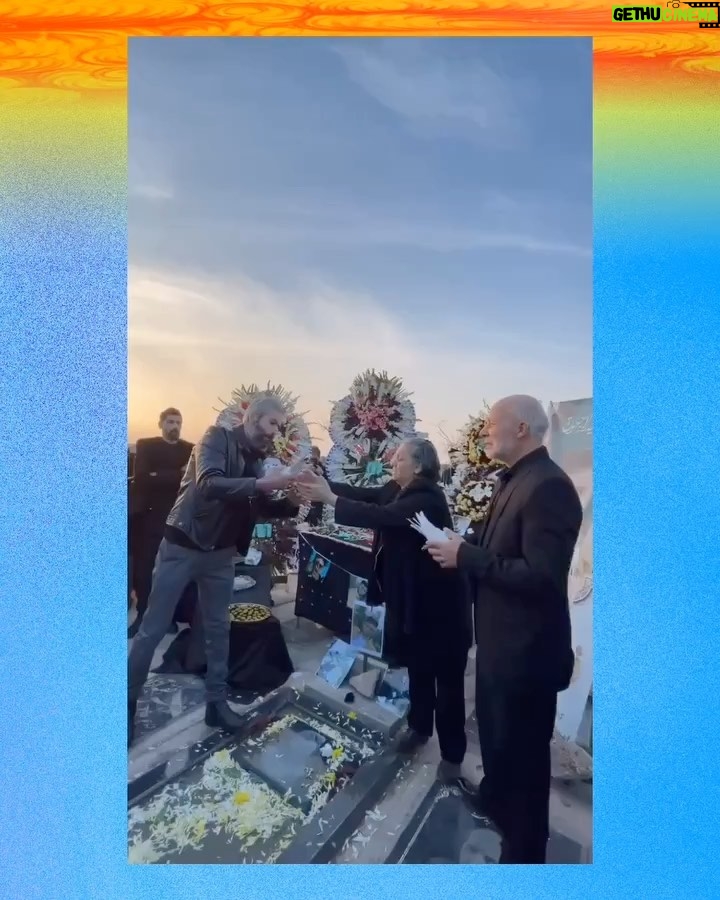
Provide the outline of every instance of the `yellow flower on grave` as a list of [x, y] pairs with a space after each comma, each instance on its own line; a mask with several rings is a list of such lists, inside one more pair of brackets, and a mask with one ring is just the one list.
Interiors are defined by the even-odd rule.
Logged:
[[332, 772], [328, 772], [325, 777], [326, 782], [330, 785], [334, 785], [337, 779], [336, 773]]
[[247, 803], [251, 798], [249, 793], [243, 791], [235, 793], [233, 800], [234, 804], [241, 805]]
[[201, 840], [205, 837], [206, 833], [206, 823], [204, 820], [200, 820], [193, 826], [193, 835], [196, 840]]
[[344, 748], [340, 746], [335, 748], [332, 753], [332, 758], [336, 760], [341, 758], [344, 754]]
[[348, 718], [352, 720], [357, 718], [357, 713], [353, 711], [348, 714]]

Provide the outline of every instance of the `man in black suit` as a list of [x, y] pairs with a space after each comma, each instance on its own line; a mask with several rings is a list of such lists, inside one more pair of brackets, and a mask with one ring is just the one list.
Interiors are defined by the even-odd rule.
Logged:
[[182, 419], [181, 413], [176, 408], [168, 408], [161, 413], [159, 419], [160, 437], [137, 440], [134, 470], [134, 489], [138, 512], [137, 538], [134, 543], [134, 584], [137, 600], [137, 615], [128, 633], [129, 639], [136, 635], [146, 611], [152, 584], [152, 574], [158, 550], [164, 534], [166, 519], [176, 499], [182, 478], [194, 445], [181, 439]]
[[550, 458], [542, 443], [549, 424], [540, 402], [528, 396], [512, 396], [497, 402], [491, 410], [484, 429], [487, 456], [507, 465], [498, 480], [484, 524], [466, 541], [446, 529], [448, 540], [427, 544], [428, 553], [444, 568], [456, 568], [470, 576], [475, 601], [476, 661], [476, 707], [484, 776], [478, 790], [461, 781], [474, 809], [494, 822], [504, 839], [500, 863], [544, 864], [549, 833], [550, 745], [554, 729], [558, 693], [568, 688], [574, 665], [567, 589], [570, 564], [582, 521], [581, 501], [569, 477]]

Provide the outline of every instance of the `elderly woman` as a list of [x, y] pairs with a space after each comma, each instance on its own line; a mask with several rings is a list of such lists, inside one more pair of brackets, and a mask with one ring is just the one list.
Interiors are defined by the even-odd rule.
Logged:
[[438, 528], [452, 527], [452, 520], [444, 493], [439, 485], [440, 465], [437, 453], [431, 442], [419, 438], [406, 441], [397, 449], [392, 462], [393, 480], [380, 488], [359, 488], [328, 482], [323, 478], [306, 473], [298, 487], [304, 499], [333, 506], [337, 524], [374, 529], [374, 571], [368, 585], [368, 604], [385, 604], [385, 651], [408, 668], [410, 687], [408, 727], [397, 745], [400, 752], [413, 753], [437, 731], [442, 757], [439, 775], [442, 781], [457, 778], [466, 751], [464, 677], [472, 635], [471, 610], [463, 582], [457, 572], [440, 569], [423, 549], [425, 539], [411, 528], [408, 520], [421, 512]]

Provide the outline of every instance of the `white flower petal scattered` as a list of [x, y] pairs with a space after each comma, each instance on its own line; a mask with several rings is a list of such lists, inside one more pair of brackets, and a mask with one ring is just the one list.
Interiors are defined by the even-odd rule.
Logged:
[[[266, 728], [259, 737], [248, 743], [255, 747], [265, 745], [294, 722], [303, 721], [328, 739], [321, 750], [327, 769], [320, 779], [312, 768], [304, 770], [308, 779], [317, 779], [304, 790], [311, 807], [307, 814], [290, 802], [293, 792], [290, 788], [281, 796], [258, 778], [241, 768], [228, 749], [220, 750], [205, 761], [195, 782], [187, 786], [169, 785], [147, 803], [129, 810], [129, 863], [169, 862], [184, 850], [201, 851], [209, 834], [224, 839], [227, 844], [238, 843], [238, 854], [265, 842], [271, 842], [273, 851], [265, 856], [259, 846], [254, 855], [260, 853], [262, 862], [274, 862], [289, 845], [300, 827], [313, 819], [326, 804], [333, 793], [344, 786], [351, 776], [342, 772], [344, 765], [351, 759], [366, 759], [375, 752], [371, 747], [351, 740], [325, 723], [317, 720], [305, 720], [295, 715], [286, 715]], [[320, 830], [324, 830], [329, 821], [321, 819]]]

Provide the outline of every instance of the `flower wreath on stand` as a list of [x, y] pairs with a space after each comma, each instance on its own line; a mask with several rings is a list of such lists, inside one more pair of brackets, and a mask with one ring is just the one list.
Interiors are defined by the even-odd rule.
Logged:
[[[271, 459], [266, 460], [269, 468], [274, 465], [290, 466], [309, 459], [311, 455], [312, 443], [309, 429], [302, 413], [297, 412], [297, 398], [281, 386], [268, 384], [263, 390], [254, 384], [234, 390], [229, 403], [222, 402], [225, 406], [219, 413], [216, 424], [229, 430], [241, 424], [252, 402], [263, 397], [270, 397], [279, 400], [286, 416], [286, 422], [275, 439]], [[306, 519], [310, 509], [310, 504], [302, 505], [297, 519], [273, 522], [272, 535], [263, 537], [257, 536], [254, 542], [259, 550], [266, 552], [274, 569], [282, 579], [287, 576], [288, 560], [292, 555], [297, 534], [296, 525]], [[279, 492], [278, 497], [284, 496]]]
[[330, 479], [356, 486], [381, 486], [391, 478], [391, 460], [396, 449], [402, 441], [415, 434], [416, 416], [414, 406], [400, 379], [389, 377], [386, 372], [377, 373], [373, 370], [369, 370], [355, 378], [347, 396], [334, 404], [330, 418], [329, 431], [333, 446], [326, 460]]
[[485, 517], [494, 488], [495, 479], [503, 466], [491, 460], [484, 451], [485, 440], [482, 436], [487, 414], [487, 409], [479, 416], [471, 417], [448, 452], [453, 469], [453, 476], [451, 484], [447, 490], [448, 499], [453, 515], [459, 518], [468, 518], [473, 526], [481, 523]]

